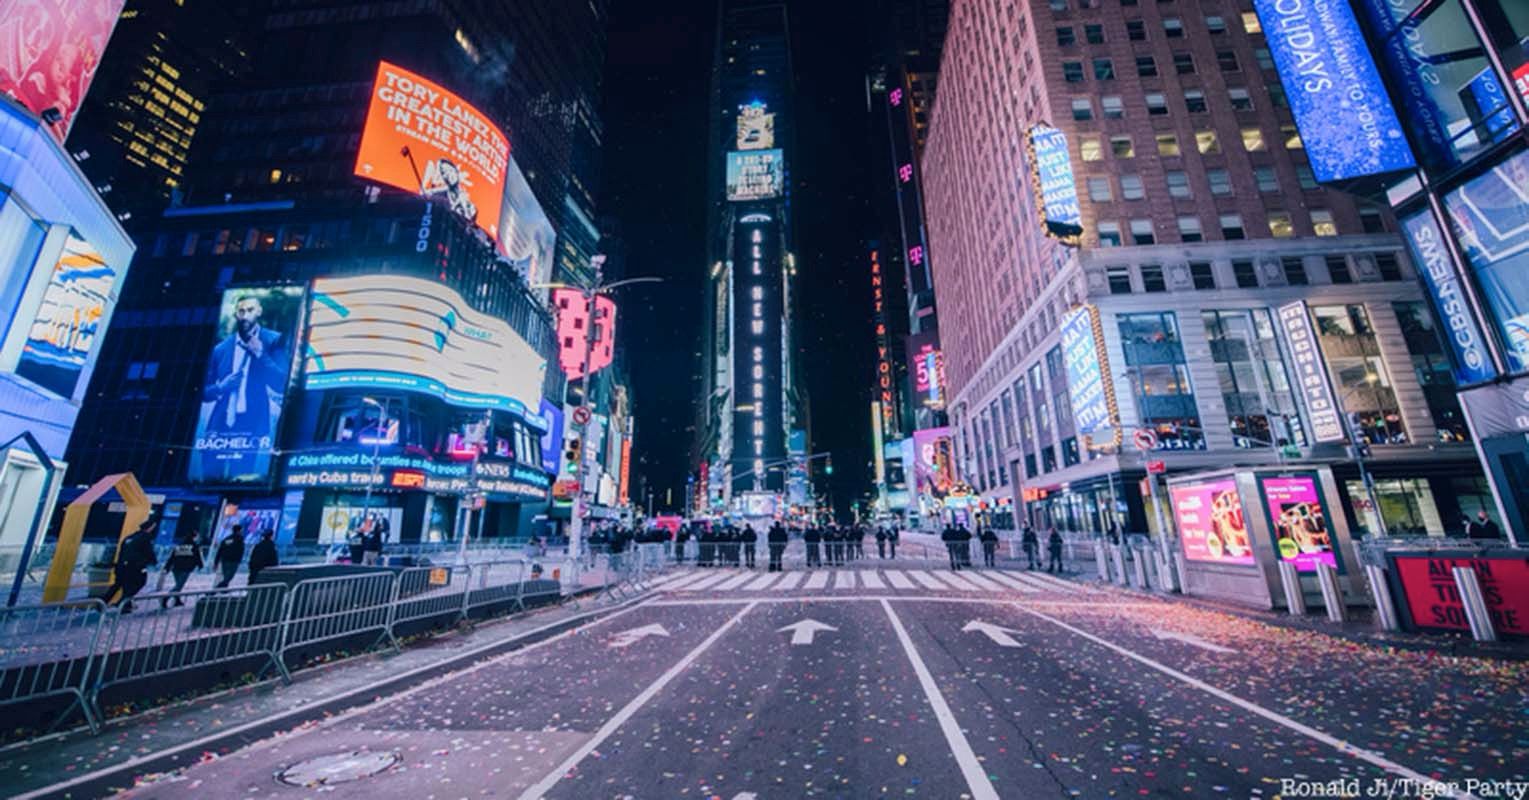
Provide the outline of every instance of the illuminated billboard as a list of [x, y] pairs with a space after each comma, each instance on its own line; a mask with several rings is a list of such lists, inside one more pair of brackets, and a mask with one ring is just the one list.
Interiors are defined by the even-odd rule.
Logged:
[[1335, 393], [1329, 378], [1326, 363], [1317, 341], [1314, 327], [1304, 301], [1297, 301], [1277, 308], [1278, 318], [1290, 348], [1292, 366], [1295, 372], [1295, 378], [1306, 406], [1307, 415], [1315, 440], [1319, 442], [1344, 441], [1346, 435]]
[[454, 212], [484, 228], [497, 241], [500, 237], [501, 213], [510, 154], [509, 140], [484, 114], [441, 86], [387, 62], [380, 62], [353, 174], [430, 198], [441, 198]]
[[473, 311], [456, 291], [426, 280], [391, 275], [315, 279], [310, 307], [308, 347], [305, 356], [307, 389], [314, 390], [341, 388], [370, 388], [409, 391], [434, 395], [455, 406], [502, 409], [525, 417], [539, 409], [546, 361], [504, 321]]
[[[555, 254], [556, 232], [534, 195], [517, 163], [512, 157], [507, 168], [503, 208], [499, 223], [500, 248], [529, 285], [536, 286], [551, 282]], [[536, 289], [538, 296], [545, 296], [546, 289]]]
[[1484, 335], [1473, 314], [1460, 276], [1448, 251], [1445, 237], [1431, 209], [1426, 208], [1400, 221], [1424, 287], [1432, 299], [1446, 340], [1454, 354], [1453, 369], [1457, 384], [1467, 386], [1489, 382], [1499, 375], [1489, 355]]
[[206, 484], [257, 484], [267, 481], [293, 362], [293, 344], [301, 328], [303, 288], [290, 286], [230, 288], [224, 291], [216, 334], [218, 339], [206, 363], [194, 448], [188, 470], [190, 482]]
[[774, 198], [781, 195], [784, 187], [784, 167], [783, 152], [777, 149], [726, 153], [726, 194], [729, 201], [748, 201]]
[[36, 114], [52, 108], [60, 114], [61, 121], [49, 129], [60, 142], [66, 137], [90, 85], [124, 4], [125, 0], [0, 0], [0, 92], [11, 95]]
[[109, 310], [118, 273], [106, 265], [101, 255], [85, 241], [72, 234], [66, 240], [29, 331], [15, 370], [16, 374], [64, 398], [72, 398], [91, 352], [98, 340], [98, 331]]
[[936, 409], [943, 408], [945, 403], [943, 386], [945, 382], [943, 353], [939, 347], [938, 331], [925, 331], [909, 336], [907, 340], [907, 356], [909, 367], [909, 377], [913, 394], [923, 405]]
[[766, 112], [766, 106], [761, 102], [756, 101], [747, 105], [741, 106], [737, 118], [736, 149], [742, 151], [771, 149], [775, 147], [774, 126], [774, 114]]
[[1118, 413], [1103, 343], [1102, 329], [1099, 324], [1097, 309], [1089, 304], [1073, 309], [1064, 316], [1061, 326], [1061, 345], [1068, 385], [1069, 401], [1072, 408], [1077, 432], [1085, 437], [1089, 437], [1102, 428], [1118, 428]]
[[1065, 133], [1058, 129], [1045, 125], [1037, 125], [1030, 128], [1026, 134], [1028, 159], [1031, 167], [1032, 188], [1040, 223], [1048, 236], [1070, 243], [1075, 243], [1082, 232], [1082, 220], [1078, 196]]
[[954, 447], [949, 427], [916, 430], [912, 436], [915, 480], [919, 494], [935, 501], [940, 501], [949, 496], [956, 483]]
[[1474, 274], [1483, 302], [1483, 316], [1505, 346], [1504, 352], [1509, 368], [1515, 372], [1529, 370], [1529, 207], [1523, 200], [1529, 192], [1529, 153], [1519, 152], [1507, 157], [1486, 172], [1468, 181], [1444, 197], [1448, 219], [1460, 245], [1466, 263]]
[[[559, 363], [568, 381], [584, 378], [586, 353], [589, 349], [588, 328], [589, 305], [584, 298], [581, 290], [568, 288], [553, 289], [551, 297], [556, 316], [556, 327], [559, 343]], [[599, 315], [593, 352], [588, 358], [589, 373], [597, 372], [612, 364], [614, 356], [613, 348], [616, 307], [612, 299], [603, 295], [596, 297], [595, 305]]]
[[1228, 478], [1170, 486], [1171, 507], [1178, 526], [1180, 540], [1185, 559], [1193, 561], [1241, 565], [1253, 565], [1255, 561], [1240, 495], [1233, 478]]

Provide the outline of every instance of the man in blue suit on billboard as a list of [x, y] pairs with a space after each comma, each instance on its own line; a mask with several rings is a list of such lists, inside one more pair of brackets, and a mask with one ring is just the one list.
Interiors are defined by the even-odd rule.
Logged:
[[273, 407], [279, 408], [287, 384], [289, 359], [280, 332], [261, 327], [262, 304], [256, 295], [243, 295], [236, 300], [234, 314], [234, 329], [212, 352], [203, 386], [204, 429], [198, 441], [202, 480], [211, 481], [259, 480], [267, 470], [270, 451], [274, 446]]

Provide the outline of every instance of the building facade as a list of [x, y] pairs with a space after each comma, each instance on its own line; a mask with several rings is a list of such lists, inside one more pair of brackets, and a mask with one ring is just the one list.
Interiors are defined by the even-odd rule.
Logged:
[[[1317, 185], [1256, 14], [1233, 1], [1180, 5], [1044, 0], [1013, 4], [968, 0], [954, 3], [923, 171], [935, 289], [945, 315], [941, 325], [958, 473], [991, 509], [1011, 502], [1020, 521], [1067, 531], [1115, 535], [1161, 527], [1145, 479], [1149, 464], [1170, 478], [1207, 470], [1303, 464], [1332, 469], [1343, 496], [1337, 499], [1352, 530], [1444, 534], [1491, 499], [1469, 443], [1438, 329], [1388, 211]], [[1376, 484], [1369, 493], [1334, 418], [1351, 428]]]

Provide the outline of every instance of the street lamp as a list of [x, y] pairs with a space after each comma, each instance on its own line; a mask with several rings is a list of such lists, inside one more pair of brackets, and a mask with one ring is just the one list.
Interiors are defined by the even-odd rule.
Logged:
[[367, 396], [362, 398], [362, 403], [377, 408], [379, 415], [376, 433], [373, 438], [372, 470], [368, 484], [366, 488], [363, 517], [371, 513], [370, 504], [373, 487], [378, 481], [380, 462], [380, 446], [386, 427], [386, 405], [371, 397]]

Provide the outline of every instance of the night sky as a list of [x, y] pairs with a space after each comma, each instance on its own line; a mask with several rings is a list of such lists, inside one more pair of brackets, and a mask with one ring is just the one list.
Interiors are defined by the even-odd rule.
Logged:
[[[676, 508], [682, 503], [695, 422], [705, 264], [706, 148], [709, 80], [716, 22], [716, 0], [617, 1], [612, 6], [604, 105], [605, 167], [598, 212], [618, 225], [626, 247], [627, 275], [665, 277], [662, 287], [636, 289], [621, 319], [637, 417], [636, 472], [646, 475], [661, 509], [665, 491], [672, 488]], [[875, 357], [865, 242], [875, 237], [876, 220], [871, 203], [876, 175], [864, 97], [869, 48], [865, 0], [804, 0], [790, 3], [798, 121], [797, 151], [792, 169], [799, 276], [799, 356], [811, 397], [812, 451], [833, 453], [833, 499], [841, 512], [871, 489], [869, 411]]]

